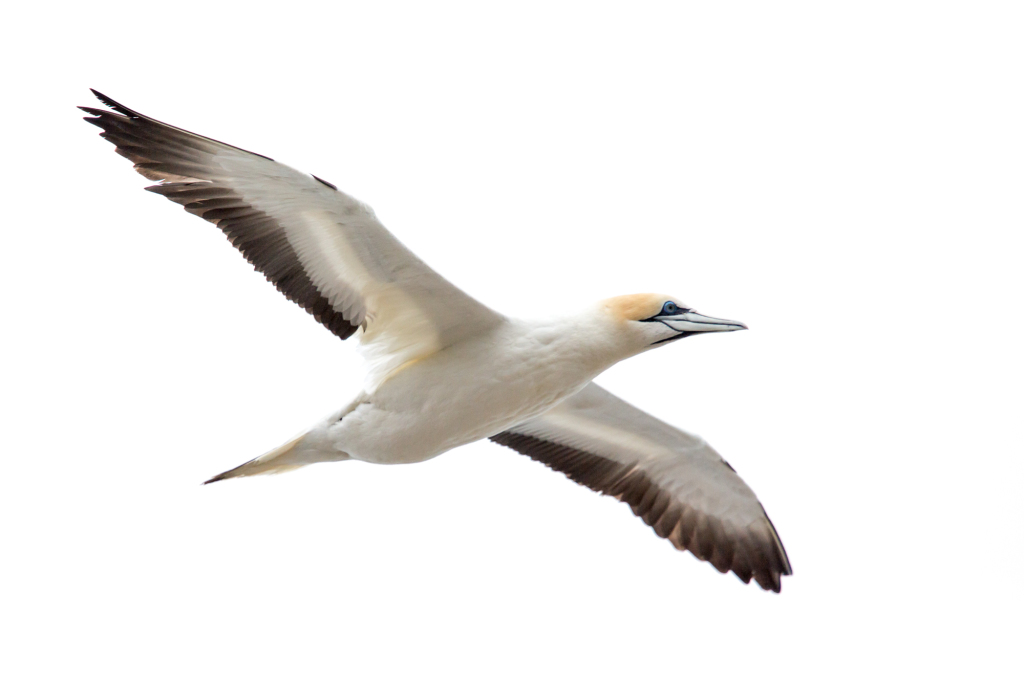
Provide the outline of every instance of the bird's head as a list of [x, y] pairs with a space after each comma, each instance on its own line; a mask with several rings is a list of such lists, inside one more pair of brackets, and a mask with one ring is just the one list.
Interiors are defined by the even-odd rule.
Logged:
[[600, 303], [613, 322], [618, 327], [625, 341], [635, 353], [664, 345], [673, 341], [697, 334], [734, 331], [748, 328], [740, 322], [712, 317], [698, 313], [675, 297], [658, 294], [635, 294], [606, 299]]

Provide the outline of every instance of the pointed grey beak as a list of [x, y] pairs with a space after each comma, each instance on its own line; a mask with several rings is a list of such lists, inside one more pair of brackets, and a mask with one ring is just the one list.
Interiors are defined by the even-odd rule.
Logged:
[[711, 317], [691, 311], [674, 315], [660, 315], [653, 318], [678, 332], [690, 334], [734, 331], [747, 329], [746, 325], [737, 321]]

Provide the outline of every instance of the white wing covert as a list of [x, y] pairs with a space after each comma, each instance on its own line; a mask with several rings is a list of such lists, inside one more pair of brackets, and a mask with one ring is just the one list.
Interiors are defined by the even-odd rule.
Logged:
[[94, 91], [95, 95], [114, 111], [80, 107], [92, 116], [85, 119], [104, 130], [100, 135], [116, 145], [118, 153], [132, 161], [140, 174], [160, 183], [146, 188], [181, 205], [188, 211], [218, 225], [235, 247], [289, 299], [299, 304], [332, 332], [344, 340], [361, 329], [361, 349], [372, 363], [371, 376], [378, 380], [392, 369], [498, 324], [504, 318], [449, 283], [414, 255], [379, 223], [372, 210], [327, 182], [257, 154], [185, 131], [144, 116]]
[[781, 591], [781, 576], [792, 574], [787, 554], [771, 522], [753, 492], [734, 471], [703, 439], [679, 430], [634, 407], [591, 382], [583, 390], [542, 415], [490, 438], [561, 472], [578, 483], [625, 502], [662, 538], [668, 538], [678, 550], [688, 550], [723, 573], [732, 570], [744, 583], [753, 578], [764, 590]]

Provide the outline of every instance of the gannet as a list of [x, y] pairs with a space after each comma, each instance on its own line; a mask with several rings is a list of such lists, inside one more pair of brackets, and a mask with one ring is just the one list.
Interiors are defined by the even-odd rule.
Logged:
[[693, 335], [747, 329], [743, 323], [702, 315], [673, 296], [654, 294], [627, 295], [596, 302], [563, 319], [541, 322], [512, 319], [489, 309], [441, 277], [387, 231], [370, 208], [323, 180], [263, 156], [162, 123], [92, 91], [111, 110], [80, 107], [139, 173], [158, 184], [145, 187], [218, 226], [247, 260], [283, 293], [341, 339], [356, 338], [370, 368], [363, 389], [350, 402], [291, 441], [207, 481], [288, 471], [314, 463], [354, 460], [385, 464], [422, 462], [456, 447], [486, 438], [524, 454], [598, 492], [626, 502], [663, 539], [747, 583], [753, 578], [762, 589], [780, 592], [782, 575], [792, 574], [788, 557], [775, 529], [752, 490], [706, 441], [646, 414], [593, 383], [594, 378], [621, 360]]

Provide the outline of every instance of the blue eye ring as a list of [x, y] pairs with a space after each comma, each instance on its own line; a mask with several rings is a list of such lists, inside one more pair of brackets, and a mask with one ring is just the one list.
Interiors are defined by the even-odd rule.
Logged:
[[668, 301], [663, 305], [662, 312], [663, 315], [674, 315], [680, 313], [680, 309], [678, 305], [672, 301]]

